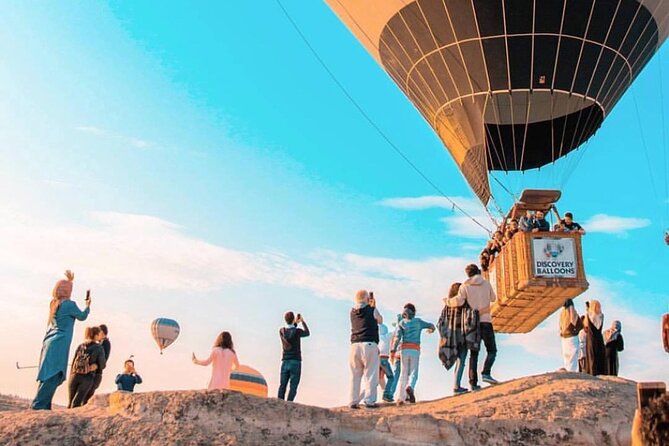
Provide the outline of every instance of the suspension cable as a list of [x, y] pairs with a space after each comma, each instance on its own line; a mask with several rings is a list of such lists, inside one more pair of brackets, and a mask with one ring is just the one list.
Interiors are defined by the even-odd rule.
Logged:
[[447, 195], [417, 167], [399, 147], [393, 143], [390, 139], [358, 103], [347, 90], [330, 69], [300, 29], [280, 0], [275, 0], [285, 16], [302, 40], [325, 71], [340, 90], [370, 125], [395, 152], [425, 181], [437, 192], [447, 200], [456, 209], [475, 223], [491, 236], [492, 232], [474, 217], [466, 211]]

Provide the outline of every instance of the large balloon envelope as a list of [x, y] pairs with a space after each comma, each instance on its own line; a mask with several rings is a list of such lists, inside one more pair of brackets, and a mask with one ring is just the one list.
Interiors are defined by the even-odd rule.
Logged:
[[669, 0], [325, 0], [404, 92], [433, 128], [455, 160], [467, 181], [483, 203], [490, 199], [489, 170], [520, 171], [541, 167], [569, 153], [593, 135], [629, 86], [665, 40], [669, 31]]
[[180, 325], [174, 320], [166, 318], [156, 318], [151, 325], [151, 332], [154, 339], [160, 349], [162, 355], [163, 350], [173, 343], [179, 335], [180, 331]]

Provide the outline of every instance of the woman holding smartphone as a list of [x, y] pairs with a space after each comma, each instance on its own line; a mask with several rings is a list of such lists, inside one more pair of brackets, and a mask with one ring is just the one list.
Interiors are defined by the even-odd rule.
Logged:
[[69, 351], [72, 340], [75, 320], [85, 321], [89, 314], [91, 301], [90, 290], [87, 291], [84, 311], [80, 310], [76, 303], [71, 299], [74, 275], [69, 269], [65, 273], [66, 279], [58, 281], [53, 288], [49, 311], [47, 331], [43, 341], [38, 370], [37, 380], [39, 383], [37, 393], [31, 405], [33, 410], [51, 410], [52, 400], [57, 388], [65, 381], [67, 371]]

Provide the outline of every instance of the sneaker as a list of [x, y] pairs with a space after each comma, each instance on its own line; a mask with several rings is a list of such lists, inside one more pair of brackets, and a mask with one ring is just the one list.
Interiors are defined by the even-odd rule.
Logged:
[[486, 374], [482, 374], [481, 377], [482, 381], [487, 383], [493, 385], [499, 384], [500, 383], [491, 376], [492, 375]]
[[463, 387], [460, 387], [453, 389], [453, 394], [455, 395], [459, 395], [470, 392], [469, 391], [469, 389]]
[[383, 401], [389, 403], [393, 403], [394, 401], [392, 397], [382, 397]]
[[415, 395], [413, 390], [411, 386], [407, 386], [406, 391], [409, 402], [412, 403], [412, 404], [416, 402]]
[[368, 409], [374, 409], [378, 408], [378, 405], [375, 403], [371, 403], [369, 404], [365, 404], [364, 407]]
[[358, 409], [360, 408], [359, 404], [352, 404], [348, 406], [350, 407], [348, 408], [353, 409]]
[[481, 389], [481, 386], [477, 385], [471, 385], [470, 387], [471, 391], [477, 391]]

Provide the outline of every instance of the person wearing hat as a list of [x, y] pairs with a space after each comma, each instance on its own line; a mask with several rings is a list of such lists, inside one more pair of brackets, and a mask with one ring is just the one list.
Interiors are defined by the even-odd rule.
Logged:
[[86, 297], [84, 310], [80, 310], [76, 303], [71, 300], [73, 286], [74, 274], [68, 269], [65, 273], [66, 279], [58, 281], [53, 289], [49, 312], [47, 331], [44, 338], [39, 362], [37, 379], [39, 383], [37, 393], [31, 404], [31, 408], [35, 410], [51, 410], [53, 397], [58, 387], [65, 381], [67, 372], [69, 352], [72, 340], [75, 320], [84, 321], [89, 316], [91, 301], [89, 291]]
[[[459, 288], [457, 295], [445, 300], [446, 304], [452, 307], [460, 307], [466, 303], [474, 310], [478, 310], [480, 319], [479, 326], [482, 339], [486, 348], [486, 357], [481, 375], [482, 381], [491, 384], [499, 384], [491, 375], [491, 369], [495, 361], [497, 350], [491, 315], [491, 304], [496, 301], [496, 295], [490, 283], [481, 276], [481, 272], [477, 265], [471, 264], [464, 268], [468, 278]], [[478, 382], [478, 359], [479, 351], [472, 349], [470, 353], [469, 368], [469, 380], [471, 391], [480, 389]]]

